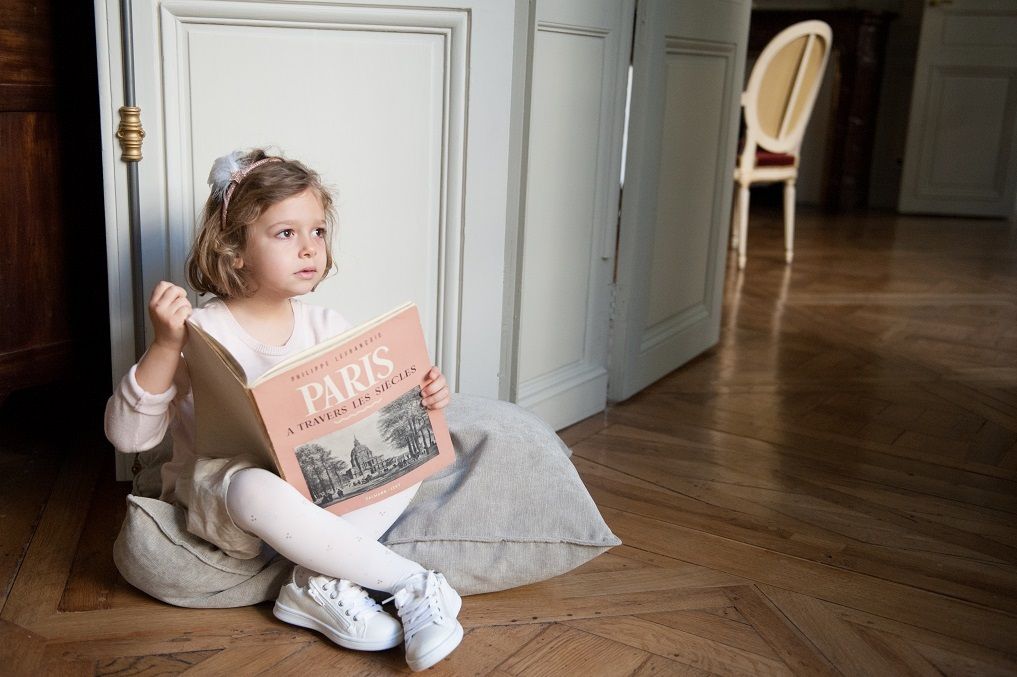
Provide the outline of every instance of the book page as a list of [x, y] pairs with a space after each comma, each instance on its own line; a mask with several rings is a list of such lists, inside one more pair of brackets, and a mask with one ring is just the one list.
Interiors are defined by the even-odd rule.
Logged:
[[454, 460], [454, 453], [443, 412], [424, 409], [419, 392], [431, 364], [416, 307], [411, 304], [324, 345], [298, 363], [251, 388], [279, 462], [280, 475], [313, 503], [340, 515], [406, 489]]
[[269, 380], [278, 374], [287, 371], [295, 365], [301, 364], [315, 355], [330, 351], [334, 346], [344, 343], [351, 338], [369, 330], [383, 323], [392, 317], [416, 305], [407, 302], [375, 318], [350, 329], [343, 333], [315, 345], [291, 356], [267, 370], [251, 384], [252, 389]]
[[188, 323], [189, 339], [184, 349], [184, 358], [186, 362], [193, 392], [196, 430], [196, 454], [200, 457], [230, 457], [243, 454], [253, 455], [269, 468], [278, 468], [262, 423], [249, 390], [245, 383], [242, 369], [238, 375], [236, 362], [216, 340], [194, 324]]

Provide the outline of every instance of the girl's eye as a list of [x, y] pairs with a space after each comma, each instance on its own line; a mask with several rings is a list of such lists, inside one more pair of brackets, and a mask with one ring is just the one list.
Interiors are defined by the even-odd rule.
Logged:
[[315, 236], [320, 238], [324, 238], [326, 234], [326, 228], [322, 227], [318, 227], [320, 228], [316, 228], [314, 232]]
[[294, 231], [291, 229], [286, 229], [277, 233], [276, 237], [283, 239], [288, 239], [294, 236]]

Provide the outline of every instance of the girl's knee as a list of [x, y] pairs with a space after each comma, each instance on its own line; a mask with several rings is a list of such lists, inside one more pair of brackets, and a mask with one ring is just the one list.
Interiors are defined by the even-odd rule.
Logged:
[[296, 489], [274, 473], [260, 468], [248, 468], [238, 471], [231, 479], [227, 490], [226, 501], [228, 510], [234, 515], [234, 512], [267, 509], [277, 510], [287, 506], [295, 506], [310, 503]]
[[245, 468], [234, 473], [230, 479], [228, 492], [236, 488], [239, 491], [243, 491], [249, 488], [259, 489], [267, 486], [273, 483], [273, 480], [282, 480], [278, 476], [262, 468]]
[[226, 506], [232, 516], [249, 510], [263, 501], [271, 501], [273, 494], [277, 492], [279, 483], [287, 486], [283, 480], [269, 471], [259, 468], [246, 468], [235, 473], [230, 479], [226, 493]]

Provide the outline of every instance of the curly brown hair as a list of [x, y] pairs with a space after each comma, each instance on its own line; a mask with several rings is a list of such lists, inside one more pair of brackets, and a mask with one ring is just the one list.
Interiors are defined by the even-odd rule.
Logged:
[[[199, 230], [188, 257], [186, 271], [189, 284], [200, 293], [212, 293], [224, 299], [249, 296], [253, 291], [245, 269], [235, 267], [246, 246], [248, 226], [255, 222], [272, 205], [310, 189], [316, 192], [324, 210], [326, 222], [326, 277], [333, 269], [331, 235], [336, 219], [333, 196], [317, 173], [297, 161], [280, 158], [280, 161], [266, 163], [249, 172], [235, 188], [230, 198], [225, 223], [222, 218], [223, 191], [213, 191], [204, 206]], [[254, 149], [239, 159], [240, 167], [246, 167], [270, 156], [262, 149]]]

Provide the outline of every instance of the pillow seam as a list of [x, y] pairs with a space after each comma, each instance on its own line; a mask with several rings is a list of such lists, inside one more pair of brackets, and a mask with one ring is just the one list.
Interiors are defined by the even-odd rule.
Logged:
[[134, 507], [141, 510], [156, 526], [166, 539], [171, 543], [189, 553], [200, 561], [213, 568], [224, 573], [244, 576], [245, 575], [252, 576], [257, 574], [257, 572], [227, 568], [223, 567], [221, 563], [210, 561], [210, 559], [195, 551], [187, 542], [177, 538], [167, 530], [155, 516], [145, 507], [140, 503], [136, 501], [132, 501]]
[[397, 545], [417, 543], [450, 542], [478, 543], [489, 544], [512, 543], [528, 543], [554, 545], [566, 544], [587, 547], [611, 547], [621, 544], [620, 539], [614, 538], [616, 542], [592, 541], [563, 538], [559, 539], [515, 538], [489, 539], [451, 536], [447, 537], [429, 537], [405, 539], [384, 540], [383, 545]]

